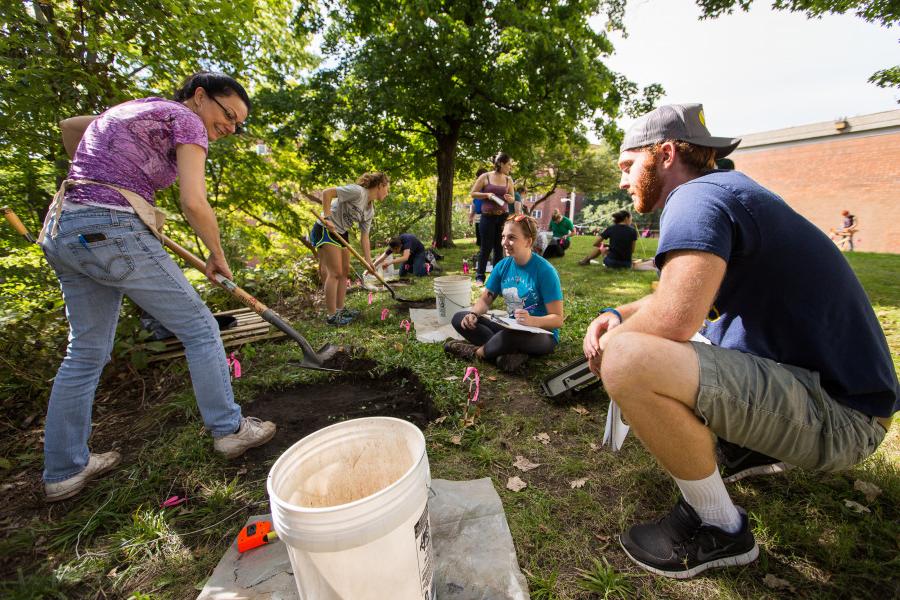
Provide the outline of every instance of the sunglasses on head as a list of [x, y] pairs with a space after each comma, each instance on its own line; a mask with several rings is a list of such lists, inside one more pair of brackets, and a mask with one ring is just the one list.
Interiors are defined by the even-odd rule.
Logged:
[[510, 218], [511, 221], [515, 222], [519, 222], [527, 220], [529, 218], [528, 215], [522, 214], [517, 214]]

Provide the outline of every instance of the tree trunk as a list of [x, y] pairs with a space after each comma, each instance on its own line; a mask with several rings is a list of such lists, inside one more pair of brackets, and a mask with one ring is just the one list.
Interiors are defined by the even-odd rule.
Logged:
[[438, 135], [436, 139], [438, 147], [436, 159], [437, 165], [437, 190], [435, 212], [435, 222], [433, 242], [436, 247], [441, 248], [454, 246], [452, 234], [452, 211], [453, 189], [455, 170], [455, 154], [459, 138], [460, 124], [452, 124], [448, 133]]

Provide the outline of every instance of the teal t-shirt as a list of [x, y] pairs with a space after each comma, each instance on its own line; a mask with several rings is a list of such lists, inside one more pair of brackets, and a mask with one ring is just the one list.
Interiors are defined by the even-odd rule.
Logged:
[[[486, 289], [496, 295], [504, 298], [507, 310], [510, 314], [519, 309], [525, 309], [533, 316], [544, 316], [548, 314], [546, 303], [563, 300], [560, 281], [557, 271], [547, 260], [533, 252], [532, 257], [524, 266], [519, 266], [512, 257], [503, 258], [493, 269], [485, 285]], [[552, 330], [555, 341], [559, 342], [559, 329]]]
[[571, 220], [567, 217], [563, 216], [558, 223], [551, 219], [549, 225], [554, 238], [560, 238], [564, 236], [568, 233], [574, 231], [574, 226]]

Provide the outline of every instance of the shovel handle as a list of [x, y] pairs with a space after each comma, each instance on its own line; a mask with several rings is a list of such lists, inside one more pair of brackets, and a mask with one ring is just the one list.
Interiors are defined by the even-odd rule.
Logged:
[[[317, 355], [306, 339], [289, 325], [283, 318], [256, 298], [238, 286], [234, 282], [220, 274], [216, 274], [216, 281], [226, 290], [268, 322], [300, 344], [304, 353], [304, 357], [308, 367], [320, 367], [323, 362]], [[170, 250], [186, 261], [190, 265], [204, 273], [207, 264], [188, 250], [161, 233], [162, 243]]]
[[12, 209], [8, 207], [3, 207], [0, 211], [13, 228], [29, 242], [34, 244], [36, 240], [27, 229]]

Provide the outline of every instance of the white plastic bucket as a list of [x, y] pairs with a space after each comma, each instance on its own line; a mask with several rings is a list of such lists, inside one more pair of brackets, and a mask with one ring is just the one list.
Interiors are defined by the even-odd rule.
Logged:
[[430, 473], [423, 434], [417, 427], [403, 420], [386, 417], [373, 417], [346, 421], [327, 427], [307, 436], [286, 450], [272, 467], [267, 482], [274, 528], [286, 544], [299, 594], [303, 600], [434, 600], [431, 531], [427, 507]]
[[434, 283], [438, 321], [442, 324], [450, 323], [452, 316], [457, 312], [472, 307], [471, 296], [472, 284], [469, 276], [455, 275], [436, 277]]

